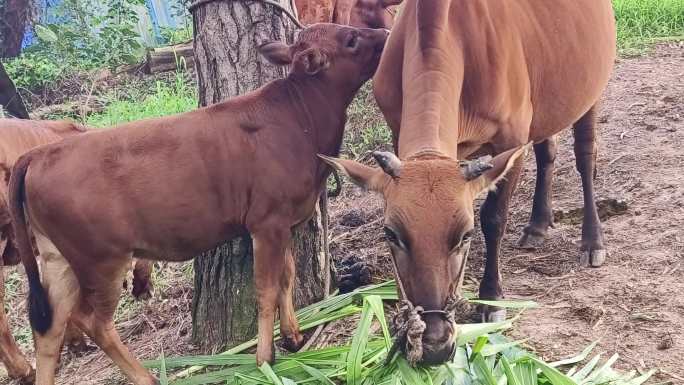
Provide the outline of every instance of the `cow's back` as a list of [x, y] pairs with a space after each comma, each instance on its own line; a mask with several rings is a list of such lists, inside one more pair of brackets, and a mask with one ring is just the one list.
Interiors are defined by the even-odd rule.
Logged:
[[70, 122], [59, 121], [24, 120], [12, 119], [0, 119], [0, 168], [9, 171], [19, 157], [30, 150], [36, 147], [54, 142], [66, 137], [84, 132], [86, 129], [79, 125]]

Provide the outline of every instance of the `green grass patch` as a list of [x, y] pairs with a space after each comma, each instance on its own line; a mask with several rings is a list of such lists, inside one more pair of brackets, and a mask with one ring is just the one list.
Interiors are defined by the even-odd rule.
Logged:
[[106, 127], [137, 120], [158, 117], [186, 112], [197, 108], [198, 100], [196, 89], [185, 80], [183, 74], [179, 72], [171, 85], [160, 81], [156, 82], [156, 89], [150, 94], [144, 95], [128, 90], [125, 96], [114, 93], [110, 96], [111, 100], [103, 112], [91, 115], [86, 120], [86, 124], [93, 127]]
[[651, 44], [660, 40], [677, 39], [684, 39], [684, 0], [613, 0], [613, 4], [617, 23], [617, 32], [618, 46], [621, 52], [627, 54], [640, 52]]

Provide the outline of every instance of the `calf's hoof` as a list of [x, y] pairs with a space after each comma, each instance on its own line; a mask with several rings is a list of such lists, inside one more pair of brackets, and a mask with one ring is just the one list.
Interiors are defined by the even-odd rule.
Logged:
[[275, 349], [273, 345], [271, 345], [269, 350], [267, 351], [258, 347], [257, 348], [256, 358], [257, 366], [260, 366], [259, 367], [264, 363], [274, 364], [275, 362]]
[[35, 378], [36, 373], [34, 368], [27, 364], [25, 368], [19, 371], [15, 372], [10, 371], [8, 374], [11, 379], [16, 379], [19, 384], [24, 385], [34, 384]]
[[475, 321], [482, 323], [496, 323], [505, 321], [507, 314], [506, 309], [488, 305], [480, 305], [477, 312], [475, 314], [476, 318]]
[[305, 345], [305, 340], [303, 336], [299, 333], [289, 336], [283, 336], [282, 341], [282, 347], [288, 351], [293, 353], [298, 351]]
[[545, 234], [538, 231], [525, 228], [523, 234], [518, 243], [518, 248], [526, 250], [535, 250], [541, 247], [545, 241]]
[[605, 262], [607, 258], [608, 254], [607, 250], [603, 249], [587, 249], [581, 251], [580, 260], [580, 265], [583, 267], [601, 267]]

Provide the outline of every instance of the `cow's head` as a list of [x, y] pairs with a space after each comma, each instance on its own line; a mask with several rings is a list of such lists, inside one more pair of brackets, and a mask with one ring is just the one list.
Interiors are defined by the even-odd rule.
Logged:
[[474, 200], [480, 194], [494, 187], [497, 181], [504, 177], [516, 159], [524, 153], [525, 146], [502, 153], [492, 159], [465, 165], [438, 152], [424, 152], [400, 161], [393, 153], [379, 152], [373, 154], [380, 168], [370, 167], [354, 161], [325, 157], [328, 164], [347, 175], [358, 185], [383, 195], [385, 202], [384, 230], [406, 299], [416, 306], [421, 306], [427, 313], [422, 316], [426, 326], [423, 336], [423, 349], [422, 362], [426, 364], [440, 364], [449, 359], [455, 347], [455, 328], [440, 311], [444, 309], [450, 296], [459, 291], [474, 229]]
[[394, 15], [397, 7], [403, 0], [356, 0], [354, 7], [351, 10], [350, 21], [350, 25], [357, 27], [374, 28], [382, 28], [391, 29], [394, 22]]
[[288, 45], [281, 42], [270, 42], [263, 44], [259, 47], [260, 53], [271, 62], [278, 65], [289, 65], [293, 76], [316, 77], [332, 85], [345, 88], [350, 87], [356, 90], [375, 73], [389, 32], [381, 29], [364, 29], [327, 23], [318, 23], [303, 29], [298, 35], [296, 42], [292, 45]]

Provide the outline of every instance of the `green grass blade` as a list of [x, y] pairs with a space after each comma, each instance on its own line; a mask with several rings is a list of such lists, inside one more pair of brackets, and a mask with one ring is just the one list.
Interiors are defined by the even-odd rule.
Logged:
[[283, 382], [278, 375], [274, 372], [272, 367], [267, 363], [265, 361], [259, 368], [260, 372], [264, 374], [274, 385], [284, 385]]
[[601, 354], [599, 354], [594, 357], [581, 369], [571, 377], [574, 381], [578, 383], [582, 383], [586, 378], [594, 369], [598, 363], [601, 357]]
[[313, 367], [303, 364], [300, 363], [301, 367], [314, 379], [318, 381], [321, 385], [337, 385], [319, 370]]
[[166, 361], [164, 355], [163, 349], [162, 349], [160, 361], [161, 361], [160, 366], [160, 374], [159, 379], [160, 385], [168, 385], [169, 383], [167, 373]]
[[470, 299], [469, 302], [472, 303], [493, 306], [504, 308], [518, 309], [522, 309], [535, 308], [539, 306], [535, 301], [511, 300], [490, 300]]
[[378, 320], [381, 326], [385, 343], [387, 349], [390, 349], [392, 344], [392, 339], [386, 319], [384, 310], [384, 306], [381, 298], [377, 296], [371, 296], [366, 298], [370, 306]]
[[596, 346], [598, 343], [598, 341], [595, 341], [592, 343], [579, 354], [573, 357], [549, 363], [550, 366], [555, 367], [575, 364], [584, 361], [588, 357], [591, 352]]
[[478, 379], [482, 385], [499, 385], [495, 378], [490, 367], [487, 364], [484, 358], [478, 353], [473, 354], [472, 366], [474, 371]]
[[467, 324], [457, 326], [458, 330], [457, 345], [460, 346], [472, 341], [482, 335], [498, 331], [512, 327], [512, 321], [510, 320], [495, 323]]
[[503, 367], [507, 380], [507, 384], [510, 385], [522, 385], [522, 382], [518, 377], [513, 371], [509, 361], [508, 360], [505, 356], [502, 356], [500, 361]]
[[407, 385], [427, 385], [425, 381], [422, 378], [419, 372], [414, 368], [410, 366], [406, 360], [402, 357], [398, 357], [396, 361], [399, 372], [403, 383]]
[[549, 381], [553, 385], [576, 385], [576, 383], [569, 377], [562, 373], [557, 369], [542, 361], [536, 358], [531, 358], [534, 363], [536, 364], [537, 368], [541, 370], [544, 375]]
[[352, 340], [351, 348], [347, 358], [347, 370], [346, 379], [348, 385], [360, 385], [363, 379], [362, 376], [362, 365], [364, 352], [366, 348], [371, 324], [372, 324], [373, 314], [368, 300], [365, 300], [362, 312], [361, 319]]

